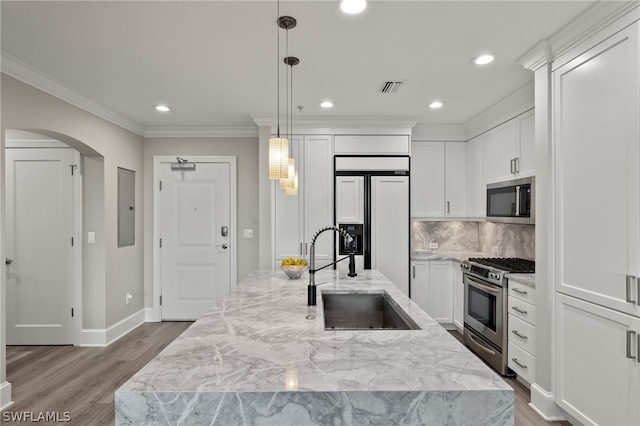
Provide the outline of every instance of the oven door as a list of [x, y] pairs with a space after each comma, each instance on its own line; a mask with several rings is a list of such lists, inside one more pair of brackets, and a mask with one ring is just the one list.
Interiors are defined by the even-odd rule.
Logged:
[[501, 349], [504, 349], [504, 307], [504, 287], [497, 286], [465, 273], [464, 276], [465, 300], [464, 323], [471, 328]]

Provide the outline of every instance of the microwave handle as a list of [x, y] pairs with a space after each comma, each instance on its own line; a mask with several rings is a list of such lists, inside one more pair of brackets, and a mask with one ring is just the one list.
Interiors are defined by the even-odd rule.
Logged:
[[516, 186], [516, 210], [515, 215], [516, 217], [520, 216], [520, 192], [521, 188], [520, 186]]

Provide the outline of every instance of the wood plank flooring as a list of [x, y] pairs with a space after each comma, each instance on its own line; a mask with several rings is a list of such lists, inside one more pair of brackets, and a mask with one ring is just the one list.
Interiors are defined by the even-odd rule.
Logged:
[[[70, 425], [93, 426], [114, 424], [114, 394], [117, 389], [172, 341], [192, 324], [191, 322], [164, 322], [160, 323], [146, 323], [106, 348], [87, 348], [68, 346], [7, 346], [7, 377], [12, 384], [14, 405], [8, 408], [4, 413], [32, 412], [36, 415], [41, 412], [58, 412], [61, 418], [66, 411], [71, 415]], [[571, 426], [568, 422], [546, 422], [528, 405], [530, 398], [529, 390], [514, 378], [504, 378], [515, 390], [515, 426], [555, 425], [560, 426]], [[462, 335], [457, 332], [450, 333], [461, 341]], [[34, 425], [44, 423], [34, 421]], [[19, 425], [30, 424], [25, 422]]]
[[[7, 346], [7, 380], [12, 383], [14, 405], [5, 410], [0, 418], [1, 423], [6, 413], [31, 412], [35, 414], [57, 412], [62, 419], [65, 412], [69, 413], [72, 421], [66, 424], [87, 426], [114, 425], [114, 394], [116, 390], [179, 335], [190, 326], [193, 322], [164, 322], [160, 323], [145, 323], [111, 345], [105, 348], [92, 348], [68, 346]], [[33, 424], [42, 424], [45, 422], [33, 422]], [[30, 422], [18, 423], [24, 425]]]

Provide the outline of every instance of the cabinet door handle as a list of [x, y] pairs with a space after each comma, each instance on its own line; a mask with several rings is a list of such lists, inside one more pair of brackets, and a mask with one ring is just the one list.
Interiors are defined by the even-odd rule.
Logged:
[[512, 306], [512, 308], [513, 310], [522, 314], [526, 314], [529, 312], [522, 310], [516, 306]]
[[523, 295], [527, 295], [528, 293], [527, 291], [523, 291], [515, 287], [513, 287], [512, 290], [517, 293]]
[[304, 256], [306, 256], [308, 252], [308, 244], [306, 241], [304, 244]]
[[510, 159], [510, 173], [514, 174], [514, 159]]
[[448, 201], [446, 202], [447, 208], [447, 210], [446, 211], [448, 215], [450, 212], [450, 201]]
[[415, 266], [412, 266], [413, 273], [412, 273], [414, 280], [416, 275], [416, 270]]
[[512, 333], [522, 339], [527, 340], [528, 340], [528, 337], [519, 333], [517, 330], [513, 330]]
[[[632, 336], [636, 336], [636, 332], [632, 330], [627, 330], [626, 333], [626, 357], [630, 359], [634, 359], [638, 358], [636, 353], [636, 356], [632, 356], [631, 352], [632, 340]], [[640, 339], [638, 339], [638, 348], [640, 351]]]
[[520, 172], [519, 161], [519, 157], [515, 157], [517, 158], [514, 158], [514, 163], [515, 167], [514, 168], [516, 173], [518, 173]]
[[631, 298], [631, 289], [633, 281], [634, 279], [638, 285], [638, 289], [640, 292], [640, 281], [636, 279], [638, 278], [636, 277], [631, 275], [627, 275], [626, 278], [626, 301], [629, 303], [634, 303], [638, 302], [639, 303], [640, 298], [637, 298], [638, 300], [635, 300]]
[[520, 363], [517, 359], [518, 358], [512, 358], [512, 360], [515, 364], [524, 369], [525, 369], [529, 368], [527, 366]]

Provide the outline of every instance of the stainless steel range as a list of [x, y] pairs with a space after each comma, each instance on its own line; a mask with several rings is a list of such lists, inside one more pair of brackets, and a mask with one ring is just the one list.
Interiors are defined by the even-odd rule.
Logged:
[[535, 273], [535, 262], [529, 260], [516, 258], [472, 258], [462, 263], [464, 287], [464, 340], [465, 344], [499, 372], [506, 376], [509, 372], [507, 365], [507, 296], [508, 280], [504, 275], [508, 273]]

